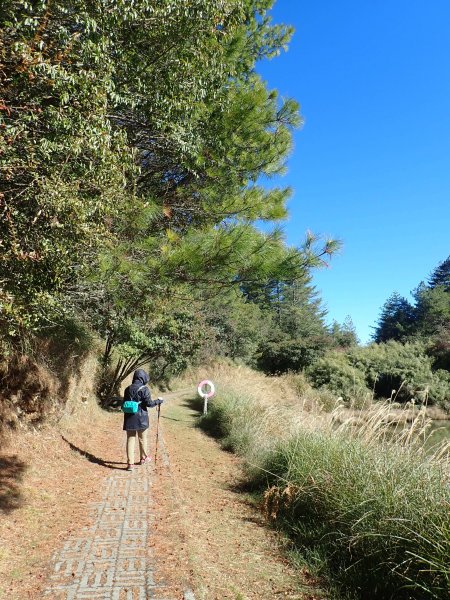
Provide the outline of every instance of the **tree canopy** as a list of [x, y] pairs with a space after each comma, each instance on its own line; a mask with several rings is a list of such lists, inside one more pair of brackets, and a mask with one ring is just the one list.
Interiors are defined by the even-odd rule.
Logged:
[[450, 261], [448, 257], [433, 270], [427, 284], [421, 282], [413, 293], [415, 303], [411, 304], [397, 293], [392, 294], [383, 307], [374, 337], [376, 342], [386, 342], [390, 340], [395, 340], [403, 342], [411, 342], [420, 341], [426, 344], [428, 353], [434, 359], [434, 368], [450, 370]]
[[[0, 264], [0, 323], [2, 338], [14, 344], [30, 333], [50, 332], [66, 318], [80, 318], [107, 340], [103, 364], [110, 369], [115, 347], [124, 366], [154, 354], [155, 323], [166, 332], [206, 316], [200, 305], [229, 289], [280, 282], [289, 287], [303, 281], [310, 267], [318, 265], [337, 248], [333, 241], [319, 242], [311, 235], [299, 247], [288, 247], [279, 228], [264, 233], [254, 225], [258, 221], [276, 223], [286, 218], [290, 189], [261, 185], [260, 180], [282, 173], [292, 145], [292, 130], [302, 122], [297, 101], [280, 98], [276, 90], [270, 90], [255, 72], [256, 62], [273, 57], [287, 47], [293, 28], [272, 23], [268, 12], [274, 0], [178, 0], [137, 0], [133, 2], [94, 0], [41, 0], [31, 3], [20, 0], [5, 0], [0, 7], [1, 146], [0, 221], [2, 256]], [[293, 313], [309, 310], [307, 296], [282, 319], [297, 328], [301, 320]], [[234, 299], [236, 313], [250, 310], [241, 291]], [[188, 299], [189, 311], [176, 308], [176, 298]], [[170, 316], [160, 298], [174, 299]], [[168, 355], [168, 348], [161, 343], [159, 353]], [[173, 364], [183, 364], [181, 349], [179, 362], [171, 356]], [[178, 326], [171, 322], [174, 314], [179, 315]]]
[[379, 343], [391, 340], [402, 341], [411, 334], [415, 318], [413, 306], [406, 299], [395, 291], [387, 300], [383, 306], [382, 310], [374, 336], [375, 341]]

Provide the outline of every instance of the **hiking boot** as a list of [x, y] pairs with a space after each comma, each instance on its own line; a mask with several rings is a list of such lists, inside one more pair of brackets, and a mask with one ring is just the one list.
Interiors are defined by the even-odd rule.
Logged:
[[146, 463], [148, 463], [152, 460], [151, 459], [149, 456], [145, 456], [147, 457], [144, 457], [140, 459], [140, 463], [138, 464], [142, 465]]

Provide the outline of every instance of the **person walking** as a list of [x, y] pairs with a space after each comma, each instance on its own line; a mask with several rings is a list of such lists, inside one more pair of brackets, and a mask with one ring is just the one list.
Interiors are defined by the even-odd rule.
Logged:
[[140, 459], [138, 464], [142, 465], [151, 460], [148, 454], [148, 448], [147, 431], [149, 427], [149, 417], [147, 409], [162, 404], [163, 400], [159, 398], [152, 400], [150, 391], [146, 385], [149, 381], [149, 376], [144, 370], [139, 369], [134, 372], [132, 384], [125, 389], [123, 402], [133, 400], [138, 403], [138, 409], [136, 413], [124, 413], [123, 429], [127, 434], [127, 442], [126, 446], [127, 456], [127, 471], [133, 471], [134, 463], [136, 433], [138, 438], [139, 446]]

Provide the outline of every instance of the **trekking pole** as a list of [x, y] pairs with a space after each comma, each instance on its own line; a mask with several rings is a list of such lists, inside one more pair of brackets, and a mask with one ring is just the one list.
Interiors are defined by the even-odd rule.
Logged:
[[160, 412], [160, 408], [161, 404], [158, 404], [157, 409], [158, 416], [157, 417], [156, 439], [155, 456], [155, 465], [156, 467], [157, 459], [158, 444], [159, 436], [159, 430]]

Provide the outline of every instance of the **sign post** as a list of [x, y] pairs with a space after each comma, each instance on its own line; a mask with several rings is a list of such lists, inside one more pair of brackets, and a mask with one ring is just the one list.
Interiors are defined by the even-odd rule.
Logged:
[[199, 384], [197, 389], [199, 396], [203, 398], [204, 400], [203, 414], [205, 415], [207, 414], [208, 400], [210, 398], [215, 394], [215, 387], [213, 383], [209, 380], [202, 380]]

